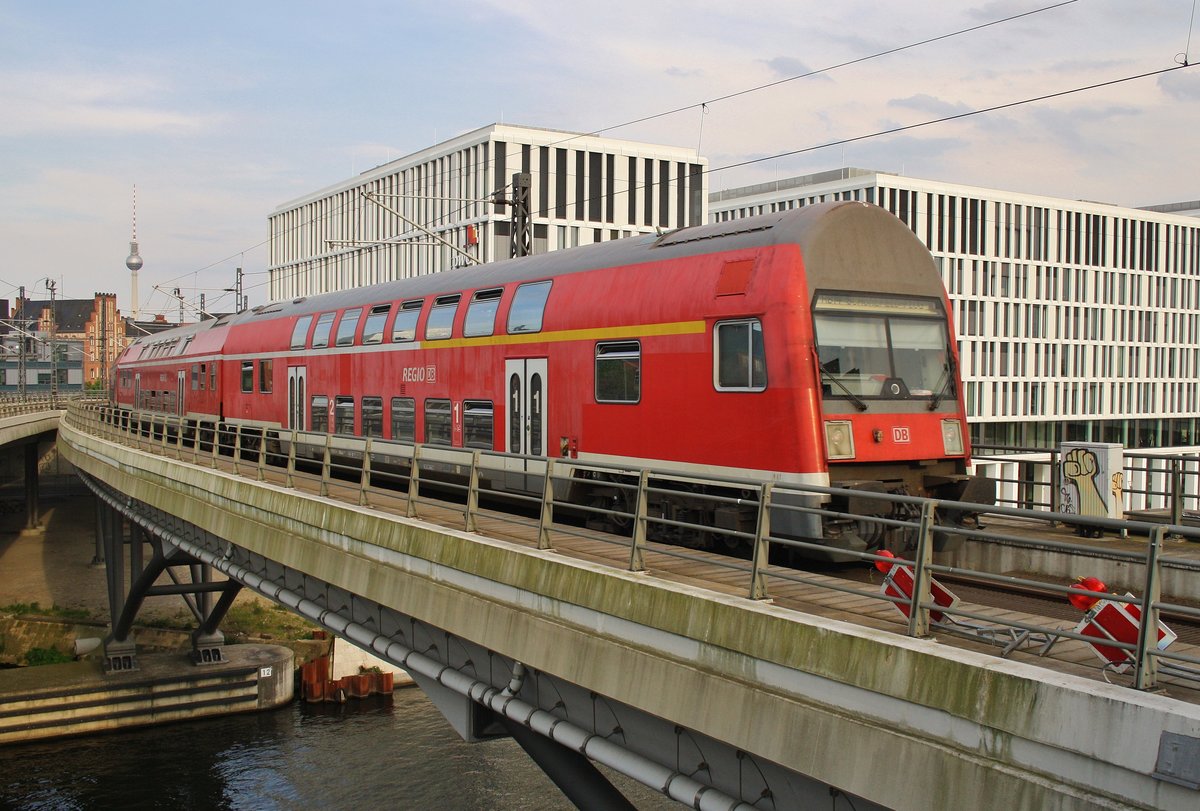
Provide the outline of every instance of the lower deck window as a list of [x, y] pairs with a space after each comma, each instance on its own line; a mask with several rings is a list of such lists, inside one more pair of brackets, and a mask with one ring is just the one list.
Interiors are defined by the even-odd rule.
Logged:
[[312, 396], [310, 411], [310, 427], [313, 432], [327, 432], [329, 424], [329, 407], [328, 398], [322, 395]]
[[424, 410], [425, 426], [425, 442], [430, 444], [445, 445], [452, 445], [451, 404], [449, 400], [435, 399], [425, 400]]
[[381, 437], [383, 433], [383, 401], [381, 397], [362, 397], [362, 432], [364, 437], [368, 436]]
[[478, 401], [468, 400], [463, 402], [464, 424], [464, 445], [471, 448], [492, 449], [494, 441], [494, 410], [492, 401]]
[[392, 439], [400, 441], [415, 442], [415, 399], [396, 397], [391, 400], [391, 413]]
[[620, 403], [637, 403], [640, 399], [640, 369], [641, 365], [640, 344], [635, 341], [600, 343], [596, 345], [595, 366], [595, 398], [597, 402]]
[[353, 396], [336, 396], [335, 401], [335, 433], [342, 434], [353, 434], [355, 427], [355, 404]]

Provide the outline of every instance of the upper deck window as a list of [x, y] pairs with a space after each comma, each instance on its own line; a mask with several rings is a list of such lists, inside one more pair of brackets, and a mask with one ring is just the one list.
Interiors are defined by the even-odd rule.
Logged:
[[450, 338], [452, 334], [453, 324], [461, 294], [452, 294], [436, 298], [427, 321], [425, 331], [425, 339], [430, 340], [438, 340]]
[[417, 323], [424, 301], [420, 299], [404, 302], [397, 313], [393, 327], [392, 342], [406, 342], [415, 340]]
[[551, 286], [550, 280], [520, 285], [515, 292], [508, 317], [507, 330], [508, 334], [541, 332], [543, 316]]
[[327, 312], [320, 315], [317, 320], [312, 339], [312, 348], [323, 348], [329, 346], [329, 338], [333, 320], [335, 316], [335, 312]]
[[336, 335], [335, 346], [349, 346], [353, 344], [357, 326], [363, 308], [353, 308], [345, 311], [340, 319]]
[[477, 336], [488, 336], [493, 334], [495, 329], [496, 314], [500, 303], [502, 289], [480, 290], [473, 295], [467, 311], [463, 334], [468, 337]]
[[765, 350], [762, 325], [758, 318], [717, 323], [714, 329], [714, 382], [717, 389], [723, 391], [763, 391], [767, 385]]
[[385, 324], [391, 309], [391, 304], [374, 305], [370, 310], [364, 324], [362, 341], [364, 345], [381, 343]]
[[313, 319], [313, 315], [306, 315], [298, 319], [293, 330], [290, 342], [290, 349], [296, 350], [305, 348], [307, 339], [308, 331]]

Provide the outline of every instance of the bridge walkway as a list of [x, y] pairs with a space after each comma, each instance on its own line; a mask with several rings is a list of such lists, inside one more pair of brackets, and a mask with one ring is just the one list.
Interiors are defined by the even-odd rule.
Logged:
[[[1050, 639], [1035, 634], [1020, 641], [1009, 628], [1015, 623], [1038, 628], [1072, 630], [1080, 615], [1068, 620], [976, 603], [960, 602], [956, 607], [989, 618], [934, 626], [933, 636], [939, 643], [1098, 681], [1129, 685], [1133, 671], [1123, 674], [1102, 672], [1097, 655], [1086, 642], [1069, 638]], [[879, 597], [880, 575], [867, 566], [829, 567], [839, 575], [772, 565], [765, 566], [771, 603], [787, 609], [903, 635], [908, 621], [893, 603]], [[645, 546], [645, 575], [734, 597], [749, 597], [750, 561], [705, 551], [649, 542]], [[620, 537], [583, 528], [553, 529], [549, 532], [551, 547], [546, 553], [628, 570], [631, 542]], [[539, 530], [536, 519], [479, 508], [475, 513], [476, 534], [536, 549]], [[323, 482], [319, 475], [295, 471], [291, 487], [318, 496], [324, 487], [327, 497], [359, 503], [361, 483], [334, 479]], [[416, 519], [461, 531], [465, 524], [465, 506], [421, 497], [415, 506]], [[1200, 705], [1200, 680], [1159, 673], [1158, 690], [1178, 700]], [[214, 464], [225, 471], [260, 477], [267, 482], [286, 487], [288, 474], [282, 469], [239, 462], [236, 466], [229, 457], [218, 457]], [[403, 515], [409, 510], [406, 492], [374, 487], [367, 491], [368, 508]], [[1179, 641], [1170, 648], [1173, 652], [1200, 658], [1200, 646]], [[1189, 543], [1182, 547], [1189, 557], [1200, 557], [1200, 545]], [[1136, 540], [1113, 538], [1111, 544], [1137, 548]], [[982, 635], [971, 632], [981, 627], [995, 629]], [[870, 594], [845, 592], [847, 588]]]

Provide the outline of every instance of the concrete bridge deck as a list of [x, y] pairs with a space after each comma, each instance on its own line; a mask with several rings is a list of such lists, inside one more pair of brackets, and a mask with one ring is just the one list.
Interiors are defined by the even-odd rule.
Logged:
[[[1188, 685], [1169, 685], [1167, 694], [1149, 694], [1099, 680], [1072, 657], [1087, 651], [1063, 641], [1045, 658], [1020, 650], [1002, 659], [994, 647], [947, 638], [915, 639], [897, 635], [901, 618], [892, 605], [852, 595], [831, 600], [822, 575], [805, 575], [806, 583], [788, 583], [786, 571], [771, 572], [771, 603], [746, 598], [746, 574], [720, 559], [667, 547], [647, 547], [647, 573], [626, 572], [629, 550], [583, 533], [554, 532], [551, 550], [541, 550], [507, 519], [482, 517], [474, 534], [433, 523], [443, 508], [424, 505], [415, 519], [385, 511], [392, 496], [373, 497], [369, 507], [306, 493], [317, 481], [287, 489], [269, 469], [260, 482], [217, 469], [169, 459], [91, 436], [65, 422], [60, 434], [66, 455], [82, 472], [133, 502], [153, 507], [216, 539], [210, 546], [228, 556], [282, 562], [291, 581], [319, 579], [348, 599], [350, 616], [358, 599], [445, 631], [443, 646], [478, 645], [490, 653], [456, 662], [479, 678], [492, 654], [531, 669], [547, 679], [535, 697], [524, 687], [516, 694], [563, 722], [582, 723], [572, 687], [622, 714], [623, 745], [643, 757], [675, 751], [673, 768], [754, 808], [790, 807], [785, 798], [818, 797], [810, 783], [854, 796], [857, 807], [932, 808], [975, 807], [980, 797], [995, 797], [1011, 808], [1194, 808], [1200, 796], [1189, 765], [1175, 762], [1200, 740], [1200, 710]], [[679, 761], [681, 737], [713, 745], [689, 766]], [[744, 792], [747, 758], [763, 778]], [[652, 732], [654, 719], [667, 719], [675, 738]], [[496, 683], [503, 684], [516, 669], [506, 663]], [[451, 525], [462, 517], [444, 509]]]

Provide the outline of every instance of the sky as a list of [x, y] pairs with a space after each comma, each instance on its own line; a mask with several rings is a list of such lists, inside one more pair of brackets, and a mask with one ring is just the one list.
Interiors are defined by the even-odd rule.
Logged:
[[[849, 165], [968, 185], [1132, 206], [1200, 200], [1200, 33], [1195, 0], [933, 0], [926, 2], [795, 0], [615, 0], [589, 5], [538, 0], [159, 2], [56, 0], [0, 0], [0, 298], [49, 299], [51, 281], [59, 298], [90, 298], [94, 292], [115, 292], [123, 314], [133, 311], [127, 268], [136, 185], [140, 316], [178, 317], [177, 287], [190, 313], [204, 293], [208, 311], [231, 311], [237, 267], [251, 306], [266, 302], [268, 216], [279, 206], [381, 164], [497, 121], [694, 148], [710, 162], [710, 192]], [[877, 133], [1158, 71], [1146, 77], [885, 135]], [[956, 33], [1025, 12], [1020, 19]]]

